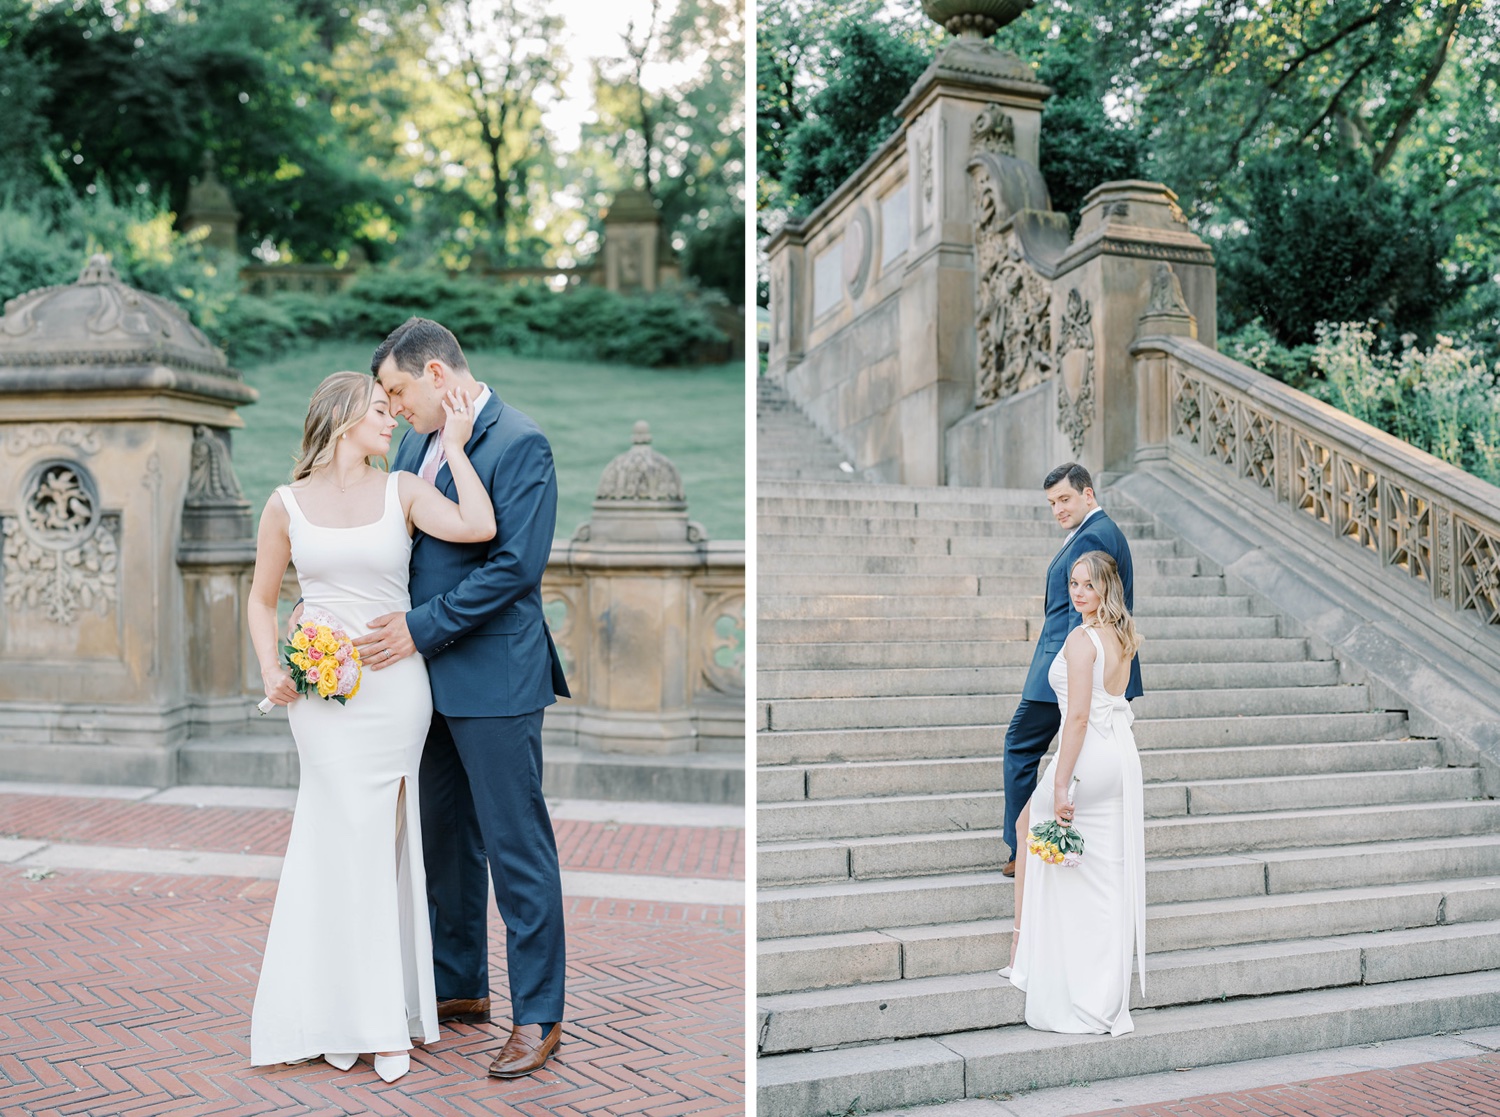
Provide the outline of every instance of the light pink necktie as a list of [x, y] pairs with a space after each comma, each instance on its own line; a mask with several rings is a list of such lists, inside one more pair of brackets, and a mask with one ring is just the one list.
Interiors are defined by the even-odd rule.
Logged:
[[441, 440], [441, 430], [438, 434], [439, 440], [438, 451], [430, 459], [420, 472], [422, 478], [435, 485], [437, 473], [445, 460], [445, 455]]

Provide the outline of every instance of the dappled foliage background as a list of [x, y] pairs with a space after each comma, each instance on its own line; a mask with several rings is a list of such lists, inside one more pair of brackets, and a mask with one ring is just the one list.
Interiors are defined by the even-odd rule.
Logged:
[[[199, 324], [239, 357], [296, 339], [271, 327], [351, 323], [344, 309], [240, 302], [235, 275], [241, 262], [368, 263], [393, 275], [460, 273], [470, 265], [551, 267], [586, 263], [598, 248], [601, 214], [616, 191], [648, 188], [662, 210], [668, 238], [685, 263], [697, 307], [668, 313], [663, 300], [621, 300], [604, 327], [599, 296], [558, 295], [581, 323], [600, 325], [599, 337], [574, 331], [570, 343], [600, 357], [628, 338], [659, 361], [684, 361], [700, 346], [714, 300], [743, 297], [743, 273], [722, 260], [744, 218], [743, 82], [744, 27], [740, 0], [681, 0], [635, 28], [614, 62], [566, 58], [557, 41], [560, 24], [545, 0], [175, 0], [0, 0], [0, 296], [75, 278], [88, 252], [106, 250], [129, 281], [186, 303]], [[239, 209], [239, 260], [210, 254], [175, 223], [208, 158]], [[591, 67], [594, 114], [576, 149], [561, 151], [540, 110], [572, 67]], [[535, 292], [501, 308], [526, 320], [514, 337], [533, 340], [560, 313]], [[642, 93], [636, 83], [643, 65], [691, 61], [677, 85]], [[434, 289], [422, 278], [408, 301], [442, 317], [446, 311], [420, 294]], [[683, 345], [669, 353], [660, 336], [681, 326]]]

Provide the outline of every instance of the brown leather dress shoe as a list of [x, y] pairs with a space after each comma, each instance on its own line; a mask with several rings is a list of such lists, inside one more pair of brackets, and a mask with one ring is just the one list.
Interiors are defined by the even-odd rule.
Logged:
[[1009, 877], [1014, 877], [1016, 869], [1016, 864], [1015, 859], [1011, 859], [1002, 865], [1001, 870], [1002, 875]]
[[514, 1024], [510, 1037], [490, 1065], [488, 1075], [501, 1078], [513, 1078], [526, 1076], [542, 1068], [559, 1044], [561, 1037], [561, 1022], [557, 1022], [544, 1036], [541, 1024]]
[[437, 1005], [438, 1022], [475, 1024], [490, 1023], [490, 1001], [488, 997], [474, 999], [454, 999], [439, 1001]]

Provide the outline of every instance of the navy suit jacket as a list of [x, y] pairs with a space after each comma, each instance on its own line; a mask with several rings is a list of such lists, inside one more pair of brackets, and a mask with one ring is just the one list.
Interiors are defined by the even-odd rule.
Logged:
[[[543, 617], [540, 587], [552, 546], [556, 516], [557, 485], [550, 445], [534, 421], [493, 394], [477, 418], [465, 450], [494, 503], [497, 532], [492, 540], [480, 543], [450, 543], [416, 531], [411, 556], [409, 631], [418, 652], [427, 660], [435, 711], [460, 717], [498, 717], [531, 713], [555, 702], [555, 695], [569, 696], [561, 664]], [[399, 448], [392, 468], [418, 473], [430, 437], [408, 430]], [[437, 471], [436, 486], [452, 499], [457, 493], [446, 463]]]
[[[1110, 554], [1116, 561], [1122, 582], [1126, 607], [1133, 612], [1133, 567], [1128, 543], [1116, 524], [1103, 510], [1091, 516], [1054, 557], [1047, 571], [1044, 605], [1045, 615], [1042, 629], [1021, 696], [1026, 700], [1056, 703], [1057, 697], [1047, 677], [1047, 672], [1071, 631], [1081, 623], [1082, 617], [1073, 606], [1068, 588], [1069, 575], [1078, 558], [1089, 551], [1100, 550]], [[1125, 697], [1134, 699], [1143, 693], [1138, 655], [1132, 661]]]

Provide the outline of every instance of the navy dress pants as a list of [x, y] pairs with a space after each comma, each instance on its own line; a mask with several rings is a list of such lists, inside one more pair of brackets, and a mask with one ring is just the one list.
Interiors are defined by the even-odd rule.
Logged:
[[542, 711], [510, 717], [451, 717], [435, 713], [421, 762], [419, 780], [424, 853], [433, 945], [437, 1000], [482, 998], [489, 995], [487, 871], [505, 927], [512, 1024], [547, 1023], [564, 1020], [566, 958], [563, 902], [556, 844], [542, 791]]
[[1061, 725], [1060, 707], [1057, 703], [1021, 699], [1006, 732], [1003, 762], [1005, 813], [1003, 835], [1014, 859], [1019, 852], [1016, 829], [1018, 818], [1035, 789], [1040, 762]]

